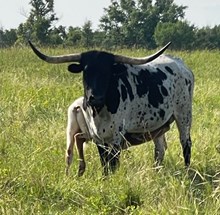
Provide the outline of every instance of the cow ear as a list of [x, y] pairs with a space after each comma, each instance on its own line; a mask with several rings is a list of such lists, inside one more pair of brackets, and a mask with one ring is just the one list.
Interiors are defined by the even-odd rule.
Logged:
[[83, 69], [81, 65], [82, 64], [70, 64], [68, 67], [68, 71], [72, 73], [80, 73]]

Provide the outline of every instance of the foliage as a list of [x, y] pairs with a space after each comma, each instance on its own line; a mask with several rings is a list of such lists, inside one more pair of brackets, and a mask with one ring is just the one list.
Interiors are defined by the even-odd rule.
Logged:
[[154, 33], [154, 37], [157, 45], [162, 46], [170, 41], [172, 41], [172, 49], [183, 50], [189, 50], [194, 48], [195, 37], [194, 32], [194, 26], [190, 26], [187, 22], [179, 21], [175, 23], [166, 22], [168, 23], [158, 23]]
[[80, 28], [79, 27], [73, 28], [74, 27], [69, 27], [67, 35], [66, 45], [68, 45], [75, 46], [80, 45], [80, 44], [82, 40], [82, 32]]
[[[178, 133], [174, 124], [167, 134], [168, 147], [162, 167], [156, 171], [153, 164], [153, 143], [149, 143], [133, 147], [121, 154], [121, 167], [115, 174], [103, 180], [101, 173], [102, 169], [95, 144], [89, 143], [86, 148], [85, 153], [87, 165], [87, 169], [84, 176], [80, 178], [76, 177], [78, 157], [74, 150], [75, 155], [69, 178], [65, 176], [65, 163], [64, 158], [66, 143], [65, 131], [67, 116], [67, 108], [73, 100], [82, 95], [82, 88], [81, 75], [74, 75], [67, 72], [67, 65], [50, 65], [37, 59], [29, 48], [12, 48], [8, 49], [0, 49], [0, 71], [1, 75], [0, 84], [0, 96], [1, 100], [0, 111], [0, 214], [4, 215], [13, 214], [74, 214], [78, 215], [103, 214], [131, 214], [201, 214], [208, 215], [220, 214], [220, 150], [219, 135], [220, 113], [219, 109], [220, 79], [219, 69], [220, 65], [219, 51], [173, 52], [168, 53], [182, 58], [195, 74], [195, 90], [193, 106], [192, 149], [192, 163], [189, 170], [185, 170]], [[145, 56], [153, 53], [142, 49], [134, 50], [117, 50], [122, 54], [126, 55]], [[50, 54], [72, 53], [72, 48], [68, 49], [45, 49], [43, 51]], [[77, 53], [83, 50], [77, 48]]]
[[63, 41], [67, 40], [67, 36], [66, 29], [64, 26], [61, 25], [57, 28], [53, 28], [51, 31], [50, 35], [50, 39], [49, 43], [55, 45], [53, 44], [58, 45], [64, 44], [63, 43]]
[[54, 10], [54, 0], [30, 0], [31, 10], [25, 22], [20, 24], [17, 29], [4, 30], [0, 28], [0, 48], [10, 46], [27, 44], [27, 40], [30, 39], [43, 45], [52, 46], [60, 45], [65, 46], [84, 47], [88, 49], [96, 47], [110, 50], [114, 50], [118, 48], [145, 48], [150, 49], [162, 46], [168, 41], [172, 41], [171, 49], [181, 50], [204, 49], [220, 49], [220, 25], [216, 26], [212, 28], [208, 26], [201, 28], [196, 27], [185, 20], [185, 12], [186, 6], [174, 4], [174, 0], [111, 0], [111, 4], [104, 9], [104, 14], [100, 18], [100, 24], [98, 29], [94, 30], [90, 20], [86, 21], [82, 26], [55, 26], [58, 19]]
[[17, 39], [16, 29], [15, 31], [15, 29], [5, 30], [5, 31], [2, 29], [0, 29], [0, 48], [2, 48], [9, 47], [13, 45]]
[[54, 0], [30, 0], [31, 10], [26, 22], [19, 25], [18, 32], [18, 36], [20, 40], [20, 41], [24, 41], [30, 38], [33, 40], [38, 41], [43, 44], [47, 44], [50, 42], [50, 38], [52, 31], [52, 23], [58, 20], [54, 11]]
[[195, 35], [197, 37], [195, 38], [196, 44], [196, 48], [197, 46], [200, 47], [202, 49], [211, 49], [220, 48], [220, 25], [216, 26], [212, 27], [214, 28], [208, 27], [204, 27], [200, 29], [198, 29]]
[[82, 27], [82, 44], [83, 46], [89, 48], [87, 47], [92, 47], [93, 45], [93, 37], [92, 22], [90, 21], [86, 21]]
[[100, 28], [103, 29], [109, 39], [113, 43], [120, 44], [131, 47], [132, 46], [137, 46], [146, 47], [150, 48], [155, 47], [155, 42], [153, 36], [155, 28], [158, 22], [169, 22], [174, 23], [183, 18], [184, 16], [184, 9], [187, 7], [181, 6], [177, 6], [173, 0], [165, 0], [167, 1], [156, 0], [154, 4], [152, 0], [136, 0], [138, 1], [130, 0], [119, 0], [121, 1], [112, 0], [109, 7], [104, 9], [105, 13], [100, 20]]

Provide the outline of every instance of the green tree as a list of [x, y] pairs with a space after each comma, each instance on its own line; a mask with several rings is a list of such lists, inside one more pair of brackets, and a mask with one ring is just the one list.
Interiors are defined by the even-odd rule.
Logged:
[[0, 46], [1, 48], [5, 47], [4, 44], [4, 32], [3, 28], [0, 28]]
[[75, 28], [71, 26], [68, 29], [67, 34], [67, 38], [65, 42], [66, 45], [76, 46], [80, 46], [82, 42], [81, 42], [82, 40], [82, 36], [83, 38], [82, 32], [80, 27], [75, 27]]
[[106, 38], [105, 32], [98, 30], [97, 30], [93, 32], [93, 46], [96, 47], [105, 47], [105, 36]]
[[10, 47], [10, 46], [14, 45], [17, 39], [17, 36], [16, 29], [5, 30], [4, 32], [3, 28], [1, 28], [0, 31], [0, 47], [2, 48], [6, 47]]
[[23, 42], [27, 40], [27, 38], [32, 38], [30, 39], [35, 40], [43, 44], [49, 43], [50, 41], [50, 34], [52, 33], [53, 29], [53, 23], [58, 20], [54, 11], [54, 0], [31, 0], [29, 4], [31, 5], [31, 10], [26, 22], [20, 25], [18, 29], [18, 36], [19, 40]]
[[64, 26], [60, 25], [59, 27], [56, 27], [51, 30], [49, 37], [49, 43], [52, 44], [58, 45], [63, 43], [67, 38], [66, 29]]
[[200, 49], [215, 49], [220, 48], [220, 25], [217, 25], [212, 28], [208, 27], [204, 27], [200, 29], [197, 29], [195, 36], [195, 39], [196, 47]]
[[155, 10], [156, 12], [159, 16], [159, 21], [165, 23], [169, 22], [174, 23], [175, 23], [183, 19], [184, 19], [185, 13], [186, 12], [184, 12], [187, 7], [188, 6], [179, 6], [173, 2], [175, 1], [173, 0], [156, 0], [155, 5]]
[[168, 23], [158, 23], [158, 24], [155, 30], [154, 36], [156, 43], [158, 46], [162, 46], [167, 43], [167, 42], [172, 41], [172, 46], [170, 46], [174, 49], [192, 49], [194, 44], [195, 39], [195, 35], [194, 31], [195, 27], [193, 25], [189, 25], [186, 21], [179, 21], [175, 23], [166, 22]]
[[122, 30], [122, 28], [126, 20], [126, 16], [124, 13], [124, 12], [121, 7], [120, 3], [114, 0], [111, 0], [111, 4], [108, 8], [104, 8], [104, 14], [100, 19], [100, 29], [105, 33], [106, 37], [103, 43], [106, 48], [122, 45], [124, 42], [124, 33]]
[[108, 44], [119, 44], [129, 46], [137, 46], [153, 48], [155, 47], [155, 43], [153, 35], [156, 27], [159, 22], [168, 22], [175, 23], [184, 18], [184, 10], [187, 8], [184, 6], [179, 6], [175, 4], [173, 0], [158, 0], [154, 1], [150, 0], [111, 0], [111, 5], [107, 8], [103, 9], [105, 14], [101, 17], [100, 22], [100, 27], [106, 34], [107, 39], [112, 43]]
[[90, 21], [86, 21], [82, 27], [82, 44], [83, 46], [88, 48], [93, 46], [93, 37], [92, 22]]
[[[151, 0], [138, 0], [136, 9], [131, 14], [131, 21], [127, 23], [126, 23], [125, 27], [127, 30], [127, 41], [131, 40], [131, 45], [139, 46], [144, 47], [150, 48], [154, 48], [155, 46], [154, 38], [152, 36], [153, 34], [158, 21], [159, 21], [159, 17], [157, 13], [155, 11], [155, 4], [154, 6]], [[132, 37], [133, 34], [133, 39]]]

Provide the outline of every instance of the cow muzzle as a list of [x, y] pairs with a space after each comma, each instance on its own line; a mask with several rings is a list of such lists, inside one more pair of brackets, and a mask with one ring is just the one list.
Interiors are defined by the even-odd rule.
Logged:
[[89, 105], [97, 109], [101, 109], [104, 105], [104, 98], [102, 97], [98, 97], [90, 96], [88, 100], [88, 105]]

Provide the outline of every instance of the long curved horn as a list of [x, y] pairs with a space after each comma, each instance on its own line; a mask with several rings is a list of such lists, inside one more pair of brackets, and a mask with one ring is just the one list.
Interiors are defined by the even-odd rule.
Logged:
[[142, 58], [126, 57], [128, 56], [116, 55], [114, 56], [115, 62], [129, 64], [138, 65], [147, 63], [152, 61], [161, 55], [168, 47], [171, 43], [170, 41], [169, 43], [168, 43], [162, 48], [157, 52], [155, 54]]
[[49, 63], [56, 64], [70, 62], [79, 62], [81, 58], [81, 54], [72, 54], [68, 55], [54, 56], [48, 56], [40, 52], [31, 42], [32, 41], [28, 41], [29, 43], [29, 44], [36, 55], [41, 59]]

